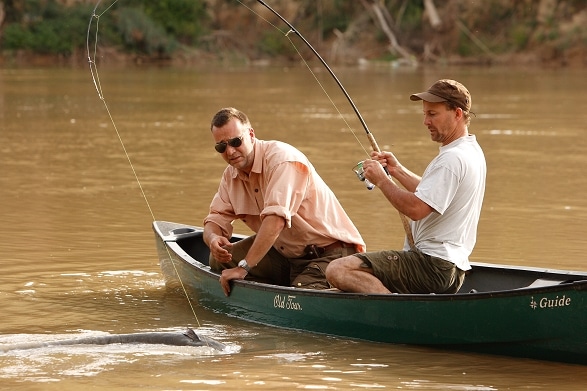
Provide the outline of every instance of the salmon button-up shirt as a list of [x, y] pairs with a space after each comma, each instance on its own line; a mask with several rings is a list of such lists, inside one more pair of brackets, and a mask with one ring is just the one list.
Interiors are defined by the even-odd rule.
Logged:
[[317, 172], [304, 154], [289, 144], [277, 141], [267, 141], [256, 139], [254, 144], [255, 156], [251, 172], [248, 174], [231, 166], [226, 168], [221, 179], [218, 191], [211, 202], [209, 214], [204, 220], [204, 224], [211, 222], [217, 224], [222, 230], [224, 236], [231, 238], [233, 231], [232, 221], [240, 218], [253, 232], [258, 232], [264, 217], [270, 215], [282, 216], [286, 222], [286, 226], [272, 246], [287, 258], [295, 258], [303, 256], [307, 245], [312, 244], [323, 247], [338, 241], [354, 244], [357, 252], [365, 251], [366, 247], [362, 237], [334, 194]]

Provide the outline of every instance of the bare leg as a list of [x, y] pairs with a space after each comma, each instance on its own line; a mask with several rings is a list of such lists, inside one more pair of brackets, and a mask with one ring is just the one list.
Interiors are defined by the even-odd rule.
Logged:
[[388, 294], [392, 293], [383, 285], [379, 279], [374, 276], [371, 268], [366, 267], [360, 258], [351, 255], [331, 261], [326, 269], [326, 277], [331, 285], [345, 292], [362, 293], [384, 293]]

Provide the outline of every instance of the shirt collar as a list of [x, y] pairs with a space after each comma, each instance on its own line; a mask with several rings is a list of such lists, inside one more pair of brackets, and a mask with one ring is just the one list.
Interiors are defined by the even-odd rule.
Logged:
[[[263, 141], [255, 138], [253, 146], [254, 152], [254, 159], [253, 164], [251, 169], [251, 173], [259, 174], [262, 172], [263, 164], [263, 160], [261, 157], [263, 149]], [[249, 175], [243, 171], [233, 167], [229, 166], [232, 170], [232, 178], [235, 179], [238, 177], [244, 180], [248, 179]]]

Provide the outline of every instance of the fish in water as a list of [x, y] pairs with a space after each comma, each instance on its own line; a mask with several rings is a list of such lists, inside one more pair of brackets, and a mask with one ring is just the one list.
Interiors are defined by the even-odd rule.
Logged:
[[178, 346], [192, 346], [197, 347], [206, 346], [219, 351], [225, 351], [227, 346], [211, 338], [196, 334], [190, 327], [185, 332], [181, 333], [175, 332], [154, 332], [100, 336], [87, 337], [74, 339], [61, 340], [46, 342], [39, 342], [15, 344], [12, 345], [0, 346], [0, 352], [5, 353], [12, 350], [34, 349], [38, 348], [56, 346], [85, 344], [90, 345], [125, 344], [158, 344]]

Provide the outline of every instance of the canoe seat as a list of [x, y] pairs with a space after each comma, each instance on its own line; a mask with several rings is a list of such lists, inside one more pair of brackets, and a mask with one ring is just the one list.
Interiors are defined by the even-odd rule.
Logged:
[[542, 279], [537, 279], [529, 285], [522, 288], [534, 288], [558, 285], [567, 281], [568, 280], [562, 280]]

